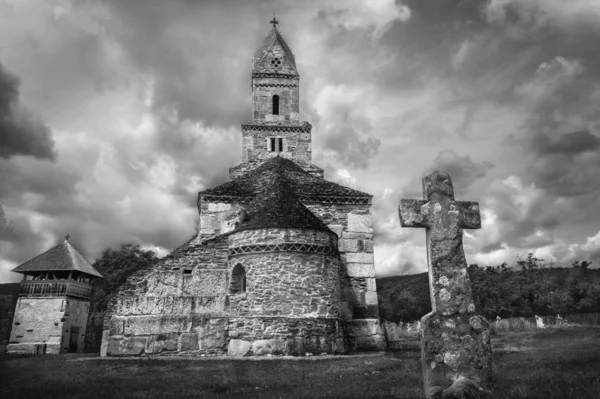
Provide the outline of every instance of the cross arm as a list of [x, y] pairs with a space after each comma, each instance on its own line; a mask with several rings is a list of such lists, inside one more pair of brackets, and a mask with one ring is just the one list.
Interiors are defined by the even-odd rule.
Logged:
[[403, 227], [429, 227], [428, 218], [427, 219], [428, 212], [424, 208], [428, 205], [428, 200], [410, 199], [401, 199], [399, 205], [399, 210], [401, 225]]
[[464, 229], [481, 229], [481, 223], [480, 210], [478, 202], [470, 201], [461, 201], [459, 202], [455, 202], [455, 206], [461, 215], [460, 220], [460, 227]]

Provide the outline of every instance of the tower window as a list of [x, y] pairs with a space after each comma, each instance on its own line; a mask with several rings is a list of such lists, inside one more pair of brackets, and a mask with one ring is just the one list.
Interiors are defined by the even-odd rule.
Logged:
[[270, 138], [270, 143], [269, 148], [271, 152], [282, 152], [283, 150], [283, 139], [281, 138]]
[[279, 96], [277, 95], [273, 95], [273, 99], [272, 101], [273, 105], [272, 110], [273, 115], [279, 115]]
[[231, 277], [230, 292], [232, 294], [237, 294], [241, 293], [246, 292], [246, 275], [244, 267], [240, 264], [238, 264], [233, 268]]

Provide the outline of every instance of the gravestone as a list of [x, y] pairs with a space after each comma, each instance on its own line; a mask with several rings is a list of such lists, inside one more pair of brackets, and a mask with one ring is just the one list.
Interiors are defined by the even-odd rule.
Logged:
[[452, 183], [449, 174], [437, 171], [423, 178], [423, 200], [409, 199], [401, 199], [399, 208], [402, 227], [421, 227], [426, 229], [429, 278], [432, 312], [421, 318], [421, 349], [424, 385], [426, 397], [431, 398], [443, 397], [455, 397], [459, 391], [469, 390], [474, 397], [486, 397], [489, 393], [477, 386], [491, 383], [491, 368], [492, 364], [489, 321], [476, 314], [463, 247], [463, 229], [477, 229], [481, 227], [479, 208], [477, 202], [455, 201]]

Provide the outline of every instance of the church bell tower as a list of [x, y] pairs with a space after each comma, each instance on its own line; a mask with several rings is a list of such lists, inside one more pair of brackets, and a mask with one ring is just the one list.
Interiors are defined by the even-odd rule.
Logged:
[[297, 70], [294, 54], [277, 28], [278, 21], [274, 18], [270, 22], [274, 26], [253, 54], [252, 85], [253, 120], [249, 123], [242, 125], [242, 164], [230, 169], [230, 178], [236, 178], [253, 169], [270, 157], [279, 156], [291, 159], [308, 172], [319, 177], [323, 176], [322, 169], [312, 165], [311, 142], [311, 124], [300, 120], [299, 99], [299, 74]]

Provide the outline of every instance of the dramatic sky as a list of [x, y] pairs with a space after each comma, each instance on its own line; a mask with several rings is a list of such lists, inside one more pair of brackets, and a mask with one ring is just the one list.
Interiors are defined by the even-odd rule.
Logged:
[[251, 120], [251, 54], [269, 30], [273, 13], [280, 21], [279, 28], [293, 50], [301, 76], [301, 118], [313, 124], [313, 162], [325, 169], [327, 179], [373, 194], [376, 269], [379, 276], [426, 271], [425, 231], [400, 227], [397, 202], [402, 198], [421, 198], [421, 177], [437, 168], [452, 174], [457, 200], [480, 201], [483, 228], [464, 232], [467, 262], [493, 266], [530, 253], [558, 265], [586, 259], [600, 265], [600, 39], [600, 0], [392, 0], [230, 1], [154, 0], [74, 1], [0, 0], [0, 197], [7, 219], [13, 221], [15, 234], [0, 237], [0, 281], [15, 281], [21, 277], [8, 270], [62, 241], [64, 234], [91, 262], [106, 248], [129, 242], [166, 254], [193, 235], [197, 224], [196, 192], [227, 181], [229, 167], [240, 163], [240, 125]]

